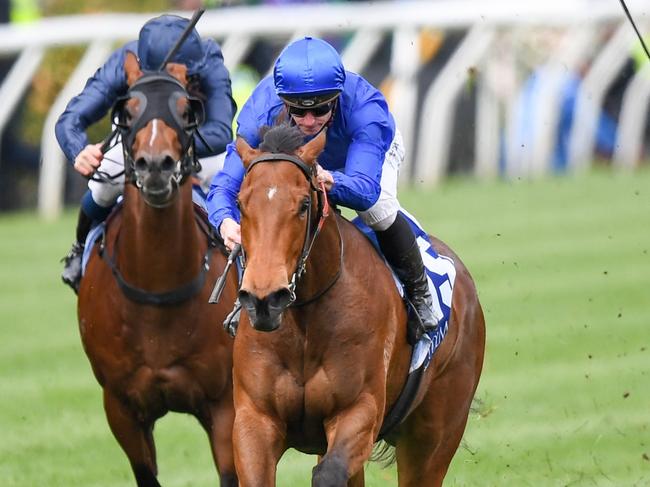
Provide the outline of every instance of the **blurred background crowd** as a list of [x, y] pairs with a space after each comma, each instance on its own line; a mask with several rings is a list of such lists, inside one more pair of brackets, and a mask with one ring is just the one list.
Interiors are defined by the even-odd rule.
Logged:
[[[540, 124], [554, 124], [553, 144], [548, 165], [551, 171], [565, 171], [571, 160], [571, 139], [582, 82], [598, 56], [624, 21], [622, 15], [616, 22], [601, 23], [591, 35], [590, 47], [568, 61], [562, 55], [576, 27], [522, 25], [499, 29], [491, 43], [489, 59], [481, 62], [480, 67], [469, 66], [462, 75], [462, 89], [454, 99], [453, 115], [446, 130], [449, 135], [448, 161], [445, 174], [476, 171], [476, 161], [481, 158], [475, 136], [481, 85], [489, 87], [493, 114], [501, 123], [507, 118], [493, 145], [498, 150], [496, 175], [525, 176], [532, 171], [526, 170], [526, 147], [532, 147]], [[31, 83], [1, 134], [0, 151], [0, 211], [36, 207], [39, 168], [42, 160], [41, 144], [44, 121], [57, 95], [82, 56], [85, 46], [50, 46]], [[225, 9], [234, 7], [296, 3], [325, 3], [325, 0], [110, 0], [0, 0], [0, 22], [12, 25], [27, 25], [52, 16], [118, 12], [139, 12], [186, 11], [188, 18], [196, 8]], [[621, 112], [627, 90], [641, 71], [649, 72], [649, 62], [639, 43], [635, 41], [620, 62], [598, 103], [591, 163], [610, 164], [615, 156]], [[424, 99], [430, 87], [468, 36], [468, 28], [449, 29], [423, 28], [418, 30], [416, 82], [415, 127], [423, 124]], [[238, 66], [231, 70], [234, 97], [240, 107], [259, 80], [267, 74], [276, 56], [289, 39], [277, 35], [256, 39]], [[393, 92], [395, 66], [393, 32], [387, 31], [361, 74], [383, 91], [393, 108], [402, 102]], [[85, 188], [85, 181], [68, 169], [66, 179], [65, 202], [75, 205]], [[643, 143], [635, 157], [639, 164], [648, 159], [650, 131], [647, 114], [648, 100], [640, 99], [645, 104], [646, 115], [643, 119]], [[558, 110], [549, 117], [535, 115], [546, 109], [549, 85], [553, 86], [558, 98]], [[323, 36], [342, 52], [355, 33], [342, 32]], [[4, 79], [18, 57], [18, 53], [0, 54], [0, 81]], [[91, 129], [90, 140], [99, 141], [110, 131], [107, 118]], [[414, 155], [426, 134], [418, 133], [417, 128], [409, 149]], [[413, 182], [430, 182], [419, 178], [413, 169], [406, 177]], [[423, 10], [432, 2], [421, 2]], [[373, 4], [367, 3], [370, 14]]]

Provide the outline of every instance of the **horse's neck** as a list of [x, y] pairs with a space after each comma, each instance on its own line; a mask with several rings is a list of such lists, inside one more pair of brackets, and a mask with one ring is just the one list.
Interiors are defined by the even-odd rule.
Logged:
[[320, 233], [317, 237], [307, 261], [306, 271], [302, 278], [297, 290], [298, 301], [307, 300], [321, 292], [336, 279], [342, 269], [340, 270], [342, 254], [341, 236], [336, 219], [339, 217], [333, 212], [327, 219]]
[[145, 277], [158, 278], [163, 276], [170, 281], [188, 282], [195, 275], [202, 264], [199, 249], [199, 231], [196, 223], [189, 185], [184, 185], [170, 206], [163, 208], [153, 208], [146, 204], [135, 188], [128, 188], [125, 192], [122, 223], [117, 244], [117, 259], [121, 272], [126, 276], [134, 276], [139, 281]]

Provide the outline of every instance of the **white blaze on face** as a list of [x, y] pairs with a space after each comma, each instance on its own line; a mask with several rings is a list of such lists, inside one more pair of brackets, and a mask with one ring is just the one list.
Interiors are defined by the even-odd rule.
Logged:
[[159, 120], [155, 119], [152, 122], [152, 128], [151, 135], [149, 143], [150, 146], [153, 146], [155, 140], [158, 135], [157, 124], [158, 126]]
[[268, 190], [267, 196], [269, 200], [272, 200], [275, 195], [277, 192], [277, 187], [273, 186], [274, 187], [270, 187]]

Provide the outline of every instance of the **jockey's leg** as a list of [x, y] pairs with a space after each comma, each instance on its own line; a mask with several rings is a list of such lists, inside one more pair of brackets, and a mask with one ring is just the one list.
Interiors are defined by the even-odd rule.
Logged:
[[432, 299], [424, 266], [415, 235], [406, 219], [399, 213], [400, 207], [396, 194], [399, 169], [404, 157], [401, 136], [398, 131], [386, 155], [382, 170], [381, 185], [381, 193], [376, 203], [369, 210], [358, 213], [363, 222], [375, 231], [382, 252], [404, 286], [406, 296], [415, 308], [417, 316], [409, 319], [408, 330], [410, 343], [415, 343], [424, 332], [435, 330], [437, 322], [432, 310]]
[[82, 270], [82, 257], [86, 239], [91, 228], [105, 220], [123, 190], [124, 176], [115, 176], [124, 170], [123, 164], [122, 147], [118, 144], [106, 153], [99, 169], [115, 178], [109, 183], [90, 180], [88, 184], [89, 189], [82, 198], [76, 231], [76, 239], [67, 255], [63, 258], [64, 264], [64, 269], [61, 275], [63, 282], [68, 284], [77, 294], [81, 278]]
[[421, 337], [422, 333], [435, 330], [438, 322], [433, 313], [432, 306], [432, 298], [419, 247], [414, 234], [409, 224], [401, 213], [397, 213], [393, 222], [385, 231], [375, 231], [382, 252], [404, 286], [406, 296], [414, 306], [420, 321], [410, 319], [409, 328], [409, 341], [414, 344]]

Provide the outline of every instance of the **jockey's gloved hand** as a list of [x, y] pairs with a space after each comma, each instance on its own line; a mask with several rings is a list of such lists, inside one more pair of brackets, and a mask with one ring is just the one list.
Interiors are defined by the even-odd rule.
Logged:
[[318, 163], [316, 167], [317, 171], [317, 175], [316, 175], [318, 184], [323, 183], [326, 191], [330, 191], [334, 184], [334, 179], [330, 171], [324, 170]]
[[101, 150], [103, 143], [101, 143], [87, 145], [76, 157], [74, 163], [74, 167], [77, 172], [86, 177], [92, 176], [99, 166], [104, 156]]
[[222, 222], [219, 229], [220, 233], [225, 245], [232, 251], [236, 244], [241, 244], [241, 232], [239, 223], [230, 218], [225, 218]]

